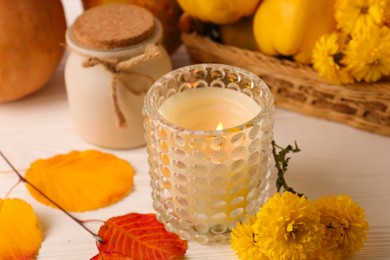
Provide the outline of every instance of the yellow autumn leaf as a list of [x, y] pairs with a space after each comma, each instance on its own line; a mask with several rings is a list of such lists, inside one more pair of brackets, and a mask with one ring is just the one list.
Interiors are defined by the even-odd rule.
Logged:
[[[66, 210], [78, 212], [95, 209], [113, 204], [127, 195], [133, 187], [133, 179], [134, 171], [131, 165], [126, 161], [111, 154], [101, 152], [94, 150], [87, 150], [85, 151], [72, 151], [67, 154], [58, 155], [51, 158], [37, 160], [30, 165], [25, 174], [26, 179], [60, 206]], [[26, 184], [28, 190], [33, 197], [44, 204], [54, 207], [56, 207], [46, 199], [28, 184]]]
[[37, 255], [43, 239], [42, 231], [39, 225], [38, 219], [32, 207], [26, 202], [20, 199], [0, 199], [0, 259], [4, 260], [23, 259], [34, 259], [36, 255]]

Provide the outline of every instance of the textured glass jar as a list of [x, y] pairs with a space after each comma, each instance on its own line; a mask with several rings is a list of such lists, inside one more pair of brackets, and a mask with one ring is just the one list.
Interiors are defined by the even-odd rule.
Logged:
[[[162, 28], [161, 23], [153, 17], [153, 31], [141, 40], [124, 47], [108, 49], [91, 48], [80, 42], [74, 34], [74, 25], [66, 31], [66, 42], [71, 51], [65, 65], [65, 81], [69, 105], [75, 130], [82, 138], [91, 143], [103, 147], [115, 149], [122, 149], [138, 147], [145, 144], [142, 110], [144, 96], [155, 80], [172, 70], [171, 61], [165, 49], [161, 44]], [[116, 18], [116, 7], [135, 8], [137, 13], [141, 7], [134, 7], [130, 5], [105, 5], [100, 7], [107, 14], [107, 18], [99, 20], [93, 25], [97, 26], [100, 21], [103, 25], [101, 31], [114, 30], [119, 28], [103, 28], [105, 23], [112, 19]], [[157, 57], [145, 58], [149, 46], [153, 46]], [[123, 28], [126, 32], [136, 25], [127, 26], [124, 23]], [[134, 63], [126, 68], [120, 68], [121, 65], [128, 66], [130, 61]], [[135, 36], [139, 37], [142, 33], [137, 31]], [[109, 11], [103, 9], [112, 7]]]
[[[256, 75], [235, 67], [217, 64], [199, 64], [181, 68], [167, 74], [155, 82], [145, 97], [144, 114], [152, 191], [153, 205], [159, 219], [168, 230], [177, 234], [184, 239], [207, 243], [225, 242], [229, 239], [231, 230], [237, 222], [256, 212], [268, 197], [271, 156], [271, 142], [273, 138], [273, 115], [274, 111], [273, 96], [264, 82]], [[171, 123], [161, 116], [159, 109], [166, 99], [181, 92], [197, 87], [208, 88], [225, 88], [246, 94], [260, 106], [261, 110], [254, 118], [235, 127], [219, 130], [208, 131], [200, 130], [189, 130]]]

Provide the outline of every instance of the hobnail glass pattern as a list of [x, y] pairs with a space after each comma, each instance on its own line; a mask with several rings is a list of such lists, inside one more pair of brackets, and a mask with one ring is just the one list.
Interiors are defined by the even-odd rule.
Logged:
[[[274, 111], [273, 96], [264, 82], [256, 75], [235, 67], [217, 64], [199, 64], [180, 68], [165, 75], [155, 83], [146, 95], [144, 111], [149, 169], [151, 181], [153, 204], [158, 220], [163, 223], [168, 231], [176, 233], [183, 239], [207, 243], [226, 242], [230, 237], [230, 232], [236, 223], [257, 212], [268, 196], [271, 158], [271, 142], [273, 138], [273, 115]], [[172, 124], [163, 118], [158, 112], [160, 105], [171, 95], [196, 87], [215, 87], [232, 89], [246, 94], [258, 103], [262, 110], [254, 119], [232, 128], [212, 131], [188, 130]]]

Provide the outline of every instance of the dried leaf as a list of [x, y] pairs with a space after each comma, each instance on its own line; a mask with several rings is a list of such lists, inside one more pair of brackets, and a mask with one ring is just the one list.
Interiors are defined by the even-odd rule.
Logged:
[[20, 199], [0, 199], [0, 259], [4, 260], [17, 259], [34, 259], [36, 255], [37, 255], [43, 239], [42, 231], [39, 225], [38, 219], [32, 207], [26, 202]]
[[187, 242], [181, 239], [176, 235], [167, 231], [163, 225], [156, 218], [155, 214], [145, 214], [132, 213], [122, 216], [110, 218], [99, 230], [99, 236], [103, 239], [104, 243], [99, 245], [100, 254], [91, 259], [104, 259], [111, 254], [115, 254], [139, 260], [148, 259], [161, 259], [159, 260], [174, 259], [182, 256], [186, 253], [187, 247]]
[[[58, 155], [48, 159], [43, 159], [33, 162], [28, 170], [26, 171], [25, 178], [64, 209], [70, 211], [81, 211], [92, 210], [112, 204], [118, 201], [128, 194], [133, 186], [133, 179], [134, 171], [132, 167], [128, 162], [110, 154], [104, 153], [94, 150], [88, 150], [86, 151], [73, 151], [67, 154]], [[26, 184], [29, 191], [34, 198], [43, 203], [55, 207], [52, 204], [28, 184]]]
[[91, 258], [91, 260], [133, 260], [133, 258], [124, 256], [124, 255], [119, 254], [115, 253], [106, 252], [102, 252], [101, 254], [94, 256], [96, 257]]

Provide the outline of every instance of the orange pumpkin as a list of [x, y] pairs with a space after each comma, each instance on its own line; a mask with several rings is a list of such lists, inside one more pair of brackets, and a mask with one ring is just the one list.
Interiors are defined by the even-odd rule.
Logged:
[[60, 44], [65, 42], [64, 37], [67, 25], [61, 0], [20, 0], [14, 1], [4, 0], [0, 0], [0, 102], [16, 100], [35, 92], [44, 86], [51, 77], [58, 65], [64, 53], [64, 47]]

